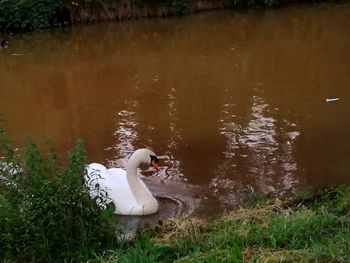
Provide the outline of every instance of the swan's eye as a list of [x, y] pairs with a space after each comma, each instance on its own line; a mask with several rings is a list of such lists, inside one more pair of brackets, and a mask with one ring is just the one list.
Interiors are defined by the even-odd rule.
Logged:
[[156, 164], [157, 163], [159, 162], [159, 158], [158, 160], [157, 156], [150, 155], [151, 160], [151, 164], [153, 160]]

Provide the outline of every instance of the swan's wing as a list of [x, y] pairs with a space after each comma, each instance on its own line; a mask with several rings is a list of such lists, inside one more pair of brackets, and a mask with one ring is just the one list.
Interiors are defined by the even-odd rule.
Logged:
[[89, 193], [91, 197], [95, 199], [97, 204], [104, 208], [104, 204], [110, 202], [110, 199], [106, 196], [106, 192], [107, 194], [109, 190], [106, 186], [105, 179], [107, 171], [106, 167], [104, 165], [97, 163], [92, 163], [87, 166], [87, 172], [84, 177], [86, 185], [88, 186], [90, 190]]
[[88, 165], [88, 169], [102, 170], [100, 171], [105, 170], [106, 170], [106, 167], [104, 165], [97, 163], [92, 163]]
[[118, 168], [111, 168], [107, 170], [107, 172], [109, 175], [109, 177], [113, 177], [113, 179], [119, 181], [124, 182], [126, 179], [126, 171], [124, 169]]
[[107, 168], [101, 164], [96, 163], [92, 163], [87, 166], [87, 172], [84, 177], [86, 184], [91, 188], [96, 188], [96, 184], [98, 184], [101, 178], [102, 179], [105, 175]]
[[126, 171], [120, 168], [111, 168], [107, 170], [106, 181], [110, 190], [108, 193], [110, 198], [112, 199], [116, 206], [117, 212], [119, 214], [130, 214], [132, 209], [135, 209], [140, 206], [137, 203], [133, 193], [130, 188], [126, 175]]
[[[85, 180], [90, 189], [90, 195], [94, 197], [98, 196], [103, 198], [105, 202], [113, 201], [116, 206], [116, 211], [118, 214], [122, 214], [126, 215], [130, 214], [134, 214], [134, 212], [141, 209], [139, 204], [137, 203], [133, 193], [127, 180], [126, 171], [120, 168], [114, 168], [106, 169], [106, 167], [100, 164], [96, 163], [91, 163], [87, 168], [87, 175], [85, 176]], [[139, 179], [140, 182], [143, 188], [147, 189], [146, 185]], [[107, 196], [104, 194], [107, 193]]]

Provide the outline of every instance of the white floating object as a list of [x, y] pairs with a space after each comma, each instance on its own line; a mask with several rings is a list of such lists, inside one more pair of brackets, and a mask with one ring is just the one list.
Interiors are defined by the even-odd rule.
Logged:
[[340, 98], [326, 98], [326, 102], [335, 102], [340, 100]]

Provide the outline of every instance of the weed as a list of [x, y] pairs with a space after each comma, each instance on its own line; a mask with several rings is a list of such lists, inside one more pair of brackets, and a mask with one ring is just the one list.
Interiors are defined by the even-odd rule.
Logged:
[[22, 155], [16, 153], [12, 148], [3, 131], [0, 130], [1, 149], [7, 158], [3, 158], [0, 173], [0, 259], [24, 262], [31, 261], [39, 262], [58, 261], [84, 261], [108, 248], [117, 245], [115, 230], [110, 224], [111, 216], [107, 217], [105, 212], [89, 197], [87, 189], [83, 181], [86, 154], [82, 142], [78, 141], [68, 155], [68, 159], [65, 166], [58, 164], [51, 149], [45, 159], [40, 153], [36, 144], [29, 140], [25, 147]]

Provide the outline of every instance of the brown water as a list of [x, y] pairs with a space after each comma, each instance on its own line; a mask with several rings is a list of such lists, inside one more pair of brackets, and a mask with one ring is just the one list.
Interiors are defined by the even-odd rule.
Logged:
[[[226, 211], [240, 203], [245, 189], [278, 195], [288, 193], [299, 186], [317, 186], [350, 183], [350, 90], [349, 86], [350, 60], [350, 4], [324, 4], [315, 6], [290, 7], [278, 10], [227, 11], [209, 12], [181, 18], [155, 19], [77, 27], [69, 29], [20, 35], [9, 37], [10, 48], [0, 51], [0, 121], [16, 145], [21, 145], [27, 136], [31, 136], [42, 146], [49, 139], [62, 154], [78, 138], [83, 138], [87, 146], [89, 160], [111, 165], [123, 165], [123, 161], [134, 150], [141, 147], [151, 147], [158, 155], [167, 155], [170, 160], [161, 162], [162, 168], [157, 177], [147, 177], [146, 182], [163, 205], [162, 213], [207, 215]], [[326, 98], [340, 97], [339, 101], [326, 103]], [[150, 175], [154, 172], [147, 169], [146, 174]]]

